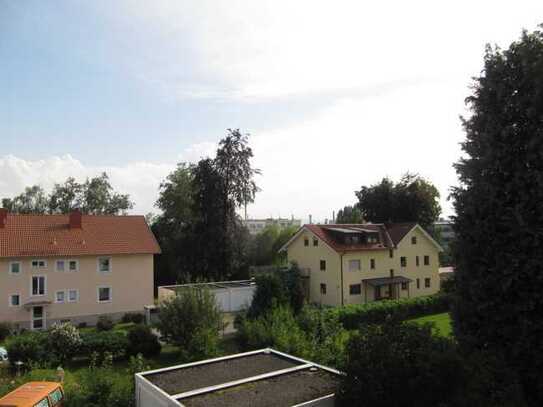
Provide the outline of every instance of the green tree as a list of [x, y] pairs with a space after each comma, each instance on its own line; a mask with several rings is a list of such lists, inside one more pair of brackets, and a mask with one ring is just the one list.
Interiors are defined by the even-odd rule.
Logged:
[[361, 325], [360, 331], [353, 336], [348, 345], [345, 372], [337, 395], [341, 406], [403, 407], [420, 406], [466, 406], [475, 404], [463, 403], [468, 396], [465, 391], [468, 373], [465, 364], [452, 341], [432, 334], [430, 326], [422, 326], [390, 321], [382, 325]]
[[399, 182], [395, 183], [388, 178], [383, 178], [381, 182], [370, 186], [364, 186], [355, 193], [359, 201], [357, 205], [361, 212], [364, 219], [374, 223], [397, 222], [416, 222], [428, 229], [438, 219], [441, 209], [439, 202], [440, 194], [436, 187], [430, 182], [415, 174], [405, 173]]
[[35, 185], [31, 187], [26, 187], [24, 192], [17, 196], [11, 199], [6, 197], [2, 201], [2, 206], [12, 213], [33, 214], [44, 214], [48, 212], [48, 199], [42, 187], [38, 185]]
[[364, 222], [363, 218], [362, 213], [358, 207], [356, 205], [352, 206], [346, 206], [338, 211], [335, 222], [337, 224], [359, 224]]
[[104, 172], [99, 176], [86, 180], [82, 187], [81, 209], [84, 213], [98, 215], [116, 215], [122, 213], [126, 213], [126, 211], [133, 208], [133, 204], [130, 200], [129, 195], [125, 194], [121, 194], [114, 192], [109, 180], [108, 175]]
[[484, 349], [504, 358], [510, 369], [518, 373], [525, 393], [533, 406], [543, 405], [543, 321], [540, 317], [543, 313], [543, 249], [543, 132], [543, 32], [536, 31], [531, 33], [526, 32], [506, 50], [488, 47], [485, 54], [483, 73], [474, 81], [473, 94], [466, 99], [472, 115], [463, 121], [467, 139], [462, 145], [465, 156], [455, 165], [462, 185], [453, 191], [456, 214], [454, 229], [456, 234], [455, 254], [457, 303], [453, 313], [455, 335], [465, 349]]
[[55, 184], [52, 192], [49, 198], [49, 211], [53, 213], [67, 213], [76, 208], [83, 206], [81, 200], [82, 198], [83, 186], [76, 182], [74, 178], [71, 177], [66, 180], [64, 184]]
[[172, 299], [163, 302], [160, 306], [157, 327], [161, 334], [163, 340], [178, 347], [185, 360], [195, 360], [212, 356], [217, 352], [218, 335], [222, 322], [222, 317], [214, 296], [208, 289], [186, 288]]

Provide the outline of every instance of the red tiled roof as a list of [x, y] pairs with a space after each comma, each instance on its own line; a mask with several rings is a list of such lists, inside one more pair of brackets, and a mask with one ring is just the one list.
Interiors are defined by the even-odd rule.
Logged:
[[[417, 223], [398, 223], [396, 224], [328, 224], [324, 225], [314, 224], [307, 224], [303, 226], [311, 231], [333, 249], [339, 252], [367, 250], [380, 250], [395, 247], [401, 240]], [[375, 244], [371, 244], [361, 243], [348, 245], [334, 238], [333, 231], [329, 230], [332, 228], [338, 228], [356, 231], [361, 228], [379, 233], [379, 242]]]
[[8, 214], [4, 229], [0, 227], [0, 257], [55, 256], [101, 255], [118, 254], [153, 254], [160, 253], [160, 248], [153, 234], [147, 224], [143, 216], [104, 216], [82, 215], [82, 229], [70, 228], [69, 223], [69, 215], [30, 215]]

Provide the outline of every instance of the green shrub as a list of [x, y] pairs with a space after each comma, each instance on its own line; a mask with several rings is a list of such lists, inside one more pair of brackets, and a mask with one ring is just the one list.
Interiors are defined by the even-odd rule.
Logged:
[[125, 333], [118, 331], [90, 332], [85, 332], [81, 333], [82, 344], [81, 347], [81, 355], [86, 356], [90, 356], [94, 353], [102, 356], [109, 352], [114, 358], [120, 358], [126, 355], [126, 350], [128, 347], [129, 342]]
[[55, 323], [47, 333], [48, 350], [52, 352], [61, 365], [72, 358], [80, 348], [82, 344], [82, 340], [78, 329], [70, 323]]
[[238, 332], [238, 340], [240, 344], [245, 350], [249, 350], [267, 347], [272, 347], [284, 352], [293, 354], [300, 357], [311, 358], [312, 345], [309, 339], [297, 323], [291, 310], [287, 307], [276, 307], [259, 317], [254, 319], [247, 318], [241, 321]]
[[123, 323], [132, 323], [139, 324], [143, 323], [145, 318], [143, 314], [139, 313], [131, 312], [133, 313], [125, 313], [122, 318], [121, 321]]
[[450, 309], [450, 295], [440, 294], [436, 294], [431, 296], [419, 297], [407, 299], [377, 301], [365, 304], [355, 305], [349, 305], [339, 308], [329, 309], [329, 312], [337, 314], [339, 320], [345, 328], [350, 330], [358, 328], [362, 324], [377, 324], [382, 323], [388, 318], [403, 320], [431, 314], [446, 312]]
[[219, 330], [222, 323], [222, 317], [217, 305], [213, 294], [207, 290], [203, 289], [187, 288], [172, 299], [161, 303], [157, 326], [162, 335], [163, 340], [179, 347], [185, 359], [190, 360], [197, 358], [212, 356], [217, 353], [217, 347]]
[[156, 335], [152, 333], [150, 327], [143, 325], [137, 325], [130, 329], [127, 336], [128, 341], [127, 354], [132, 355], [142, 354], [145, 357], [152, 357], [161, 353], [161, 345]]
[[398, 407], [423, 406], [446, 406], [477, 405], [469, 403], [463, 404], [467, 396], [465, 390], [468, 383], [468, 374], [465, 364], [452, 341], [444, 338], [433, 336], [430, 326], [420, 326], [390, 320], [381, 325], [361, 325], [359, 333], [355, 334], [349, 342], [347, 362], [344, 368], [346, 375], [343, 379], [337, 394], [341, 406], [359, 405], [362, 399], [367, 406], [377, 407], [394, 406]]
[[48, 360], [49, 352], [47, 349], [47, 338], [45, 333], [41, 332], [27, 332], [25, 333], [9, 337], [6, 343], [6, 348], [11, 365], [20, 360], [27, 368], [33, 362], [42, 362]]
[[111, 317], [107, 315], [101, 315], [98, 319], [96, 326], [97, 331], [108, 331], [113, 329], [114, 325], [113, 321]]
[[13, 328], [11, 323], [7, 322], [0, 322], [0, 342], [2, 342], [11, 335]]
[[262, 274], [256, 278], [256, 290], [252, 300], [251, 305], [248, 311], [248, 316], [251, 318], [256, 318], [265, 314], [274, 308], [280, 306], [288, 305], [288, 299], [284, 284], [278, 274], [274, 273], [270, 273], [268, 274]]

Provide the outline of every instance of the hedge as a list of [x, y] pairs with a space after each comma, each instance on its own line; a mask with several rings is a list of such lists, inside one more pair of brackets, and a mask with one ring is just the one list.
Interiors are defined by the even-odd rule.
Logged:
[[363, 304], [351, 305], [330, 309], [329, 312], [337, 314], [338, 319], [346, 329], [357, 329], [360, 324], [379, 324], [384, 322], [388, 316], [395, 319], [402, 320], [438, 313], [446, 312], [450, 309], [451, 296], [446, 294], [434, 294], [436, 295], [396, 300], [384, 300]]
[[101, 355], [105, 354], [106, 352], [110, 353], [115, 358], [126, 356], [125, 354], [128, 346], [128, 339], [125, 333], [120, 331], [104, 331], [100, 332], [85, 332], [81, 334], [82, 342], [81, 356], [90, 356], [94, 353]]

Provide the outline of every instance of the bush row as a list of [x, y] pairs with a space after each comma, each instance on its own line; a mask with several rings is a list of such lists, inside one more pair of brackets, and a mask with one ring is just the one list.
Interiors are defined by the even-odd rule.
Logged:
[[[47, 332], [27, 332], [10, 337], [6, 344], [9, 358], [11, 362], [22, 361], [27, 367], [33, 362], [63, 363], [75, 356], [90, 357], [95, 353], [100, 359], [107, 354], [116, 359], [122, 358], [141, 353], [146, 357], [154, 356], [160, 353], [161, 347], [157, 337], [151, 332], [150, 328], [144, 325], [136, 325], [127, 333], [120, 331], [93, 331], [80, 333], [76, 331], [77, 341], [66, 342], [59, 350], [56, 344], [62, 336], [55, 334], [56, 326]], [[65, 351], [70, 343], [72, 348], [69, 352]], [[60, 328], [69, 332], [68, 325]]]
[[388, 318], [393, 318], [399, 320], [403, 320], [437, 313], [446, 312], [450, 309], [451, 296], [447, 294], [435, 294], [435, 295], [405, 299], [393, 300], [386, 300], [357, 305], [349, 305], [342, 307], [332, 308], [327, 311], [335, 315], [346, 329], [356, 329], [362, 324], [378, 324], [382, 323]]

